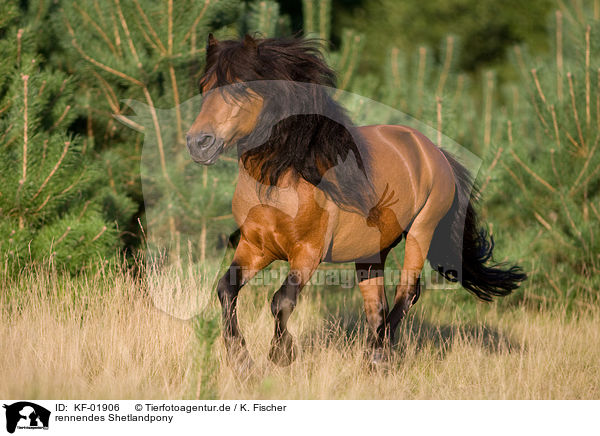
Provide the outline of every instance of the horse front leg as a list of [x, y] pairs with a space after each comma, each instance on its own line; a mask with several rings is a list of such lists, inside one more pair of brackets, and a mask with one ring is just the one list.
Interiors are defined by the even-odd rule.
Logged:
[[294, 343], [293, 338], [287, 329], [287, 323], [296, 305], [298, 297], [302, 289], [309, 280], [320, 262], [320, 257], [315, 250], [303, 249], [296, 252], [289, 260], [290, 266], [290, 270], [280, 289], [274, 294], [271, 305], [271, 310], [275, 320], [275, 330], [269, 354], [269, 359], [274, 363], [280, 366], [286, 366], [291, 364], [295, 359], [297, 355], [297, 349]]
[[244, 338], [240, 331], [237, 318], [237, 300], [240, 289], [260, 271], [271, 263], [273, 259], [265, 256], [255, 247], [242, 237], [235, 252], [233, 260], [229, 268], [219, 281], [217, 287], [217, 292], [222, 308], [223, 330], [223, 337], [230, 365], [241, 375], [248, 373], [253, 364], [252, 360], [247, 350]]

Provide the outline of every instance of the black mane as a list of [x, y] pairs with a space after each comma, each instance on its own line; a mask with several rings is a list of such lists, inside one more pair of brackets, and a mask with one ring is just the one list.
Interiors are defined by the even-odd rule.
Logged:
[[242, 41], [231, 40], [208, 45], [206, 69], [200, 84], [202, 88], [221, 88], [235, 99], [251, 98], [248, 89], [262, 97], [264, 104], [257, 126], [252, 133], [238, 141], [238, 154], [246, 168], [252, 168], [260, 183], [272, 187], [276, 186], [281, 176], [289, 170], [325, 192], [339, 207], [366, 215], [374, 204], [372, 187], [368, 175], [369, 163], [368, 154], [361, 138], [344, 110], [330, 95], [335, 85], [335, 73], [325, 62], [319, 49], [321, 41], [296, 38], [278, 39], [255, 39], [248, 36]]

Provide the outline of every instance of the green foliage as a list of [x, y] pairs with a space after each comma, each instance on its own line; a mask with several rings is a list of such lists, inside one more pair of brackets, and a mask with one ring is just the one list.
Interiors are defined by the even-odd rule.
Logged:
[[303, 8], [304, 32], [305, 36], [315, 38], [319, 38], [325, 41], [329, 41], [331, 29], [331, 0], [303, 0], [302, 3]]
[[[62, 44], [72, 62], [68, 65], [69, 71], [76, 75], [81, 88], [79, 104], [83, 115], [89, 119], [87, 133], [101, 151], [109, 148], [123, 161], [130, 164], [114, 176], [116, 184], [128, 188], [130, 195], [140, 198], [136, 160], [139, 159], [139, 146], [131, 147], [141, 140], [135, 133], [115, 121], [128, 110], [122, 102], [126, 99], [140, 100], [153, 107], [177, 107], [197, 92], [197, 81], [201, 72], [204, 53], [205, 38], [209, 30], [221, 29], [224, 33], [236, 21], [239, 5], [237, 1], [203, 2], [192, 1], [178, 2], [160, 2], [137, 0], [130, 2], [99, 2], [91, 1], [66, 3], [55, 24], [62, 29]], [[176, 139], [169, 146], [182, 147], [185, 128], [181, 115], [178, 111], [175, 121]]]
[[477, 150], [481, 138], [473, 135], [468, 129], [478, 115], [476, 105], [471, 94], [472, 85], [469, 76], [457, 69], [457, 61], [460, 50], [460, 43], [455, 36], [448, 36], [442, 48], [443, 58], [437, 62], [431, 50], [421, 46], [412, 57], [404, 55], [398, 47], [392, 47], [385, 65], [384, 84], [379, 91], [379, 97], [384, 102], [435, 128], [473, 150]]
[[[589, 19], [581, 21], [564, 18], [563, 11], [556, 14], [556, 24], [551, 35], [556, 56], [536, 61], [521, 50], [515, 50], [515, 61], [522, 71], [522, 85], [516, 110], [508, 121], [504, 145], [503, 171], [493, 200], [497, 203], [515, 202], [514, 207], [505, 209], [503, 215], [520, 227], [535, 229], [535, 236], [529, 242], [528, 252], [536, 256], [538, 264], [537, 271], [546, 278], [551, 286], [577, 287], [590, 290], [597, 289], [597, 276], [600, 269], [600, 187], [600, 155], [597, 150], [600, 139], [600, 43], [600, 23], [596, 20]], [[560, 270], [558, 277], [552, 273]]]
[[106, 172], [102, 162], [94, 159], [85, 140], [68, 132], [68, 127], [75, 118], [73, 103], [74, 83], [63, 73], [40, 67], [44, 60], [37, 50], [36, 34], [28, 24], [27, 14], [21, 12], [14, 3], [4, 3], [2, 14], [0, 54], [3, 58], [0, 87], [0, 232], [0, 253], [11, 269], [35, 260], [52, 259], [56, 265], [74, 272], [114, 257], [121, 245], [115, 220], [116, 215], [129, 218], [133, 212], [132, 204], [122, 195], [107, 188]]
[[[384, 65], [390, 48], [394, 46], [406, 53], [413, 53], [419, 46], [438, 47], [448, 34], [455, 34], [465, 43], [465, 49], [459, 54], [458, 63], [463, 71], [471, 71], [492, 66], [502, 66], [501, 62], [504, 58], [504, 52], [515, 43], [526, 42], [538, 51], [545, 50], [545, 39], [546, 17], [556, 2], [552, 0], [533, 0], [525, 2], [513, 0], [499, 2], [495, 0], [396, 1], [392, 0], [375, 0], [361, 3], [352, 9], [339, 10], [336, 32], [340, 32], [342, 28], [350, 27], [365, 34], [367, 42], [365, 61], [362, 67], [369, 71], [378, 71], [377, 65]], [[441, 58], [441, 53], [436, 51], [436, 57]]]
[[204, 313], [194, 318], [194, 330], [197, 338], [198, 350], [195, 354], [196, 358], [197, 374], [197, 380], [196, 399], [214, 399], [218, 398], [218, 394], [217, 385], [219, 364], [215, 348], [215, 344], [220, 333], [220, 312], [215, 308], [211, 307], [206, 309]]
[[[187, 251], [188, 241], [201, 251], [200, 258], [205, 259], [206, 237], [198, 237], [201, 232], [206, 236], [207, 222], [218, 224], [211, 218], [227, 214], [229, 206], [206, 204], [208, 198], [221, 198], [214, 189], [214, 180], [203, 179], [198, 169], [192, 167], [185, 145], [185, 135], [199, 108], [184, 103], [198, 93], [197, 83], [203, 69], [206, 37], [209, 31], [216, 32], [217, 37], [234, 36], [242, 4], [235, 0], [215, 1], [156, 2], [145, 0], [102, 2], [91, 1], [65, 3], [55, 24], [62, 29], [62, 45], [71, 60], [68, 69], [78, 78], [80, 116], [87, 119], [86, 133], [106, 163], [111, 169], [111, 184], [141, 204], [145, 200], [145, 225], [152, 227], [151, 235], [167, 238], [180, 255], [182, 245]], [[120, 224], [131, 232], [139, 232], [138, 223], [124, 221]], [[140, 109], [137, 123], [131, 121], [129, 106]], [[140, 161], [143, 149], [146, 154], [140, 173]], [[170, 111], [160, 111], [159, 107], [174, 108]], [[142, 182], [145, 196], [142, 200]]]
[[262, 37], [271, 37], [289, 34], [289, 21], [286, 16], [282, 17], [279, 12], [280, 8], [278, 3], [274, 1], [258, 1], [250, 3], [248, 12], [246, 15], [246, 27], [251, 34], [256, 33]]

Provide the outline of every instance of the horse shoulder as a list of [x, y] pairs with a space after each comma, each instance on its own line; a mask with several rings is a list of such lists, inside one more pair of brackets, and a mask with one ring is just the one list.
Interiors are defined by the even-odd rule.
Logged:
[[323, 257], [331, 239], [335, 212], [332, 202], [323, 195], [320, 190], [302, 179], [296, 180], [292, 177], [284, 177], [276, 187], [261, 186], [248, 172], [241, 170], [232, 203], [232, 212], [242, 234], [247, 241], [277, 258], [287, 260], [299, 251], [311, 251], [319, 259]]

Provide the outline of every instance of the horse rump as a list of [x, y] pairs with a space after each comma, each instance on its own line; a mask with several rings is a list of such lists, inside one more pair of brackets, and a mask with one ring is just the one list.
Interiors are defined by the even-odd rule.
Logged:
[[484, 301], [491, 301], [493, 296], [506, 296], [516, 289], [527, 276], [519, 266], [509, 266], [503, 263], [494, 263], [492, 259], [494, 244], [493, 238], [484, 228], [479, 226], [478, 218], [475, 208], [479, 193], [467, 169], [456, 160], [451, 154], [442, 150], [451, 166], [455, 176], [456, 186], [454, 201], [450, 209], [436, 227], [427, 257], [433, 268], [437, 270], [443, 277], [452, 282], [460, 282], [463, 287]]

